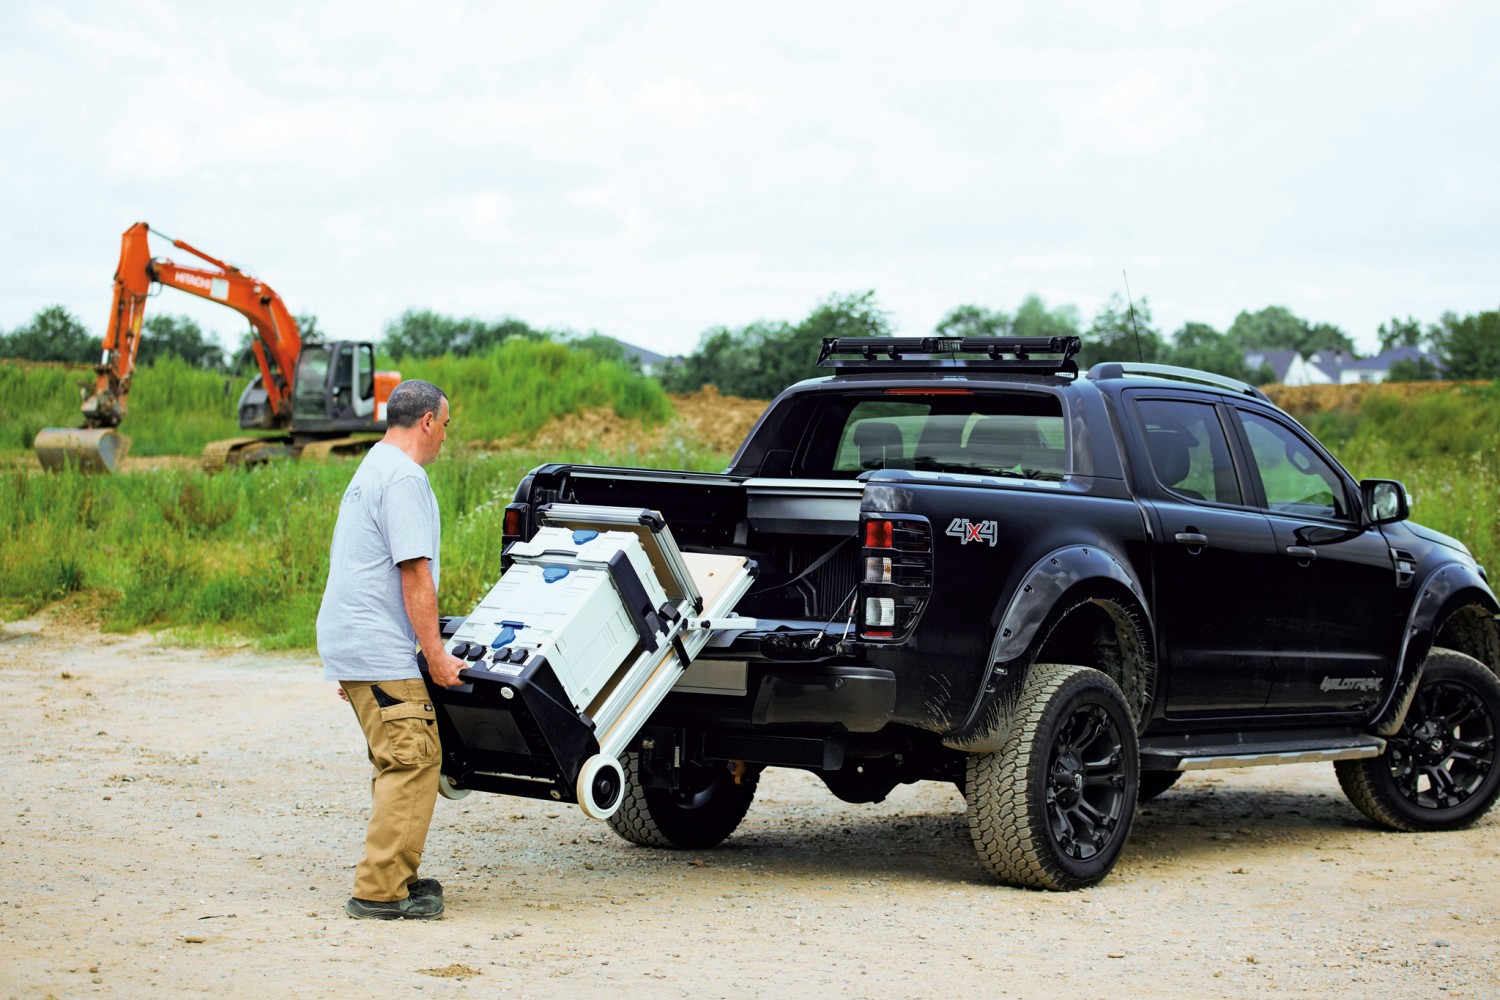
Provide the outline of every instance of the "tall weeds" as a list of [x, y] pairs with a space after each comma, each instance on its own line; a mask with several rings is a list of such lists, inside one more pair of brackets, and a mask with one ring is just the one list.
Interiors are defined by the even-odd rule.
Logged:
[[[411, 360], [403, 364], [402, 375], [430, 380], [448, 392], [454, 410], [449, 439], [458, 444], [524, 438], [559, 416], [583, 407], [611, 406], [620, 417], [652, 424], [671, 417], [672, 407], [659, 384], [597, 354], [546, 341], [510, 339], [481, 356]], [[128, 415], [119, 430], [131, 439], [130, 455], [196, 455], [211, 441], [238, 436], [237, 403], [246, 378], [227, 381], [225, 376], [192, 368], [173, 356], [138, 370], [132, 382]], [[79, 382], [94, 383], [90, 366], [39, 365], [0, 360], [0, 454], [30, 452], [37, 431], [45, 427], [72, 427], [81, 425]]]

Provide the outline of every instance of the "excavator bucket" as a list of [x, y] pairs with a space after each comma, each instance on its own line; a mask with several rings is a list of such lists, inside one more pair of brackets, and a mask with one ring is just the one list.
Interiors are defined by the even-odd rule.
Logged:
[[45, 428], [38, 433], [34, 442], [34, 449], [43, 468], [49, 471], [59, 471], [67, 464], [87, 473], [103, 473], [115, 471], [127, 452], [130, 439], [112, 428]]

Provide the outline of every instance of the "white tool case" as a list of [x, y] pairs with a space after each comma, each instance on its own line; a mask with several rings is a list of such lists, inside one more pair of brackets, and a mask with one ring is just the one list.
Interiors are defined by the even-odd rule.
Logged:
[[445, 642], [450, 652], [469, 662], [459, 687], [445, 688], [428, 681], [443, 741], [445, 794], [456, 795], [474, 789], [578, 802], [589, 815], [604, 819], [618, 808], [624, 779], [617, 760], [710, 637], [703, 623], [730, 616], [754, 576], [754, 564], [740, 557], [682, 554], [659, 516], [637, 509], [554, 504], [538, 510], [541, 525], [531, 539], [511, 545], [512, 566]]

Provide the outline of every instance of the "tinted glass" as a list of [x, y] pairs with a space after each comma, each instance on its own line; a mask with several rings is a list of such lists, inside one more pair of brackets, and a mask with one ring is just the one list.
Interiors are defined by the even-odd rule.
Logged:
[[1272, 510], [1297, 516], [1348, 519], [1350, 509], [1341, 477], [1292, 429], [1276, 421], [1248, 411], [1239, 411], [1268, 506]]
[[831, 399], [817, 415], [799, 466], [803, 475], [844, 477], [884, 467], [1058, 481], [1066, 474], [1066, 435], [1061, 406], [1055, 397], [1036, 394], [965, 394]]
[[1226, 435], [1214, 405], [1181, 400], [1159, 400], [1142, 400], [1138, 403], [1155, 475], [1159, 482], [1174, 493], [1189, 499], [1229, 503], [1241, 503], [1241, 493]]

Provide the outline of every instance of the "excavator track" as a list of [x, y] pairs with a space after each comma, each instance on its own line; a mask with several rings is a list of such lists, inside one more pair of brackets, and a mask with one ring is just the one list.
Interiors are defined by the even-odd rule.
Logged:
[[304, 445], [299, 453], [302, 461], [325, 461], [331, 455], [345, 456], [362, 454], [381, 439], [378, 435], [362, 435], [312, 442]]
[[203, 471], [211, 474], [219, 472], [230, 465], [244, 465], [293, 454], [291, 437], [272, 437], [250, 436], [212, 442], [205, 447], [202, 458]]

